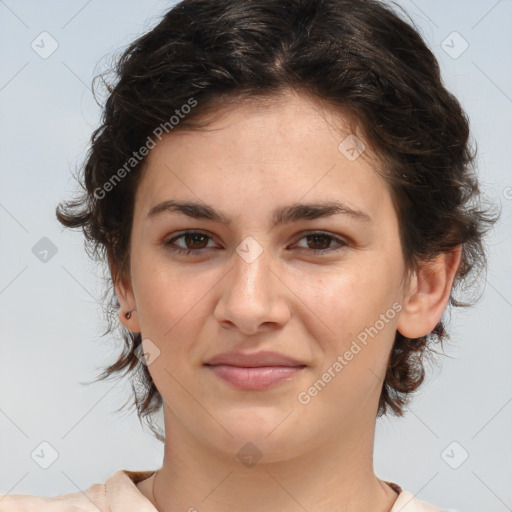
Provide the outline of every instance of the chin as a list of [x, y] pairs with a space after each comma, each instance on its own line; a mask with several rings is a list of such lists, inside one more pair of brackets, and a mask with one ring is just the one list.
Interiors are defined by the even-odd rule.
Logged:
[[[254, 451], [254, 458], [261, 456], [263, 462], [275, 462], [289, 458], [297, 451], [298, 447], [308, 445], [311, 439], [306, 433], [308, 429], [304, 425], [299, 429], [299, 421], [297, 413], [286, 407], [259, 407], [251, 407], [239, 408], [221, 416], [217, 415], [217, 419], [230, 434], [224, 433], [221, 439], [209, 435], [205, 441], [231, 456], [234, 454], [238, 458], [249, 455]], [[304, 431], [304, 437], [300, 433]]]

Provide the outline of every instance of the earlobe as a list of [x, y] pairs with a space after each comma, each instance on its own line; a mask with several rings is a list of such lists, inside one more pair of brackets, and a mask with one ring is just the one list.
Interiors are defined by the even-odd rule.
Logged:
[[[129, 330], [133, 332], [141, 332], [139, 320], [135, 303], [135, 299], [132, 286], [130, 281], [124, 279], [122, 275], [118, 275], [114, 282], [114, 289], [120, 304], [120, 310], [118, 316], [120, 323]], [[109, 256], [109, 265], [111, 273], [111, 277], [117, 275], [113, 270], [112, 262]]]
[[460, 264], [462, 251], [462, 246], [458, 246], [452, 250], [438, 255], [433, 261], [425, 262], [417, 271], [408, 284], [403, 301], [403, 307], [397, 325], [397, 330], [404, 336], [408, 338], [418, 338], [431, 333], [440, 320], [449, 300], [454, 279]]

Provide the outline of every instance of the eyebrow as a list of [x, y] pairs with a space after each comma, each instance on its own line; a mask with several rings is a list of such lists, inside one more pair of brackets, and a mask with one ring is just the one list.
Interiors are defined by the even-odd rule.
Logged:
[[[276, 209], [272, 213], [272, 220], [273, 226], [305, 220], [311, 220], [338, 215], [345, 215], [355, 220], [367, 223], [373, 222], [370, 215], [360, 210], [353, 209], [339, 202], [318, 202], [316, 203], [297, 203]], [[171, 200], [167, 200], [157, 204], [148, 212], [147, 219], [150, 219], [158, 217], [165, 213], [178, 212], [193, 218], [209, 220], [229, 226], [233, 220], [225, 212], [218, 210], [211, 206], [203, 203]]]

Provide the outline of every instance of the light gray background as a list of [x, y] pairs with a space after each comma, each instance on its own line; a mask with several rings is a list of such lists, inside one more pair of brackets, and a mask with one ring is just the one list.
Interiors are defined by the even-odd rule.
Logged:
[[[101, 365], [113, 361], [121, 344], [107, 337], [102, 339], [101, 272], [84, 255], [81, 233], [64, 230], [53, 216], [56, 203], [71, 196], [76, 187], [70, 173], [83, 161], [91, 132], [96, 127], [100, 112], [90, 93], [91, 78], [106, 66], [111, 54], [154, 25], [173, 2], [154, 0], [0, 1], [0, 174], [0, 224], [1, 228], [0, 301], [1, 326], [0, 363], [0, 494], [9, 492], [49, 496], [82, 490], [121, 469], [157, 469], [162, 461], [162, 445], [141, 427], [135, 414], [114, 412], [131, 392], [126, 380], [114, 386], [114, 380], [85, 386], [79, 382], [92, 380]], [[422, 499], [443, 508], [471, 512], [512, 510], [512, 347], [511, 338], [512, 292], [511, 257], [512, 179], [510, 156], [512, 108], [512, 4], [511, 0], [403, 1], [399, 3], [405, 7], [440, 60], [446, 84], [456, 94], [469, 114], [479, 149], [479, 169], [483, 190], [503, 209], [502, 220], [489, 240], [489, 273], [479, 305], [467, 311], [453, 310], [450, 326], [452, 340], [437, 367], [429, 369], [429, 377], [404, 419], [379, 420], [375, 452], [376, 475], [396, 482]], [[45, 440], [58, 452], [58, 459], [47, 469], [40, 468], [30, 455]], [[60, 46], [45, 60], [30, 47], [43, 30], [51, 34]], [[48, 237], [59, 251], [44, 264], [33, 254], [32, 247], [43, 237]], [[465, 42], [453, 33], [458, 32], [470, 47], [456, 59]], [[470, 457], [456, 469], [452, 469], [463, 459], [466, 451]]]

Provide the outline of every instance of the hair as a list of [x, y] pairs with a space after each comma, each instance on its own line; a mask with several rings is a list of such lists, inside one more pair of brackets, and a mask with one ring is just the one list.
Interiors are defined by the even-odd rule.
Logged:
[[[405, 21], [394, 9], [377, 0], [184, 0], [169, 10], [155, 27], [131, 43], [117, 60], [110, 83], [100, 76], [108, 91], [100, 125], [91, 135], [91, 145], [80, 175], [81, 196], [57, 206], [57, 219], [66, 227], [83, 229], [88, 256], [110, 263], [105, 294], [107, 333], [120, 329], [124, 343], [119, 359], [104, 369], [99, 379], [129, 372], [132, 379], [133, 399], [140, 420], [145, 419], [156, 437], [164, 440], [152, 425], [151, 414], [160, 410], [163, 401], [145, 365], [136, 355], [142, 337], [120, 325], [117, 316], [119, 305], [113, 286], [117, 278], [129, 276], [129, 248], [135, 195], [145, 159], [140, 157], [165, 132], [183, 129], [202, 129], [208, 112], [219, 110], [232, 100], [252, 98], [272, 98], [290, 89], [328, 103], [334, 110], [352, 114], [382, 163], [382, 176], [389, 185], [400, 228], [400, 241], [407, 270], [414, 270], [437, 255], [462, 246], [462, 255], [447, 305], [464, 307], [472, 304], [455, 299], [456, 290], [469, 290], [487, 264], [483, 236], [498, 219], [484, 204], [475, 173], [476, 149], [470, 140], [469, 121], [458, 100], [443, 86], [438, 63], [412, 22]], [[396, 332], [379, 401], [378, 417], [390, 412], [401, 417], [410, 396], [425, 378], [424, 360], [448, 335], [441, 320], [428, 335], [411, 340]]]

